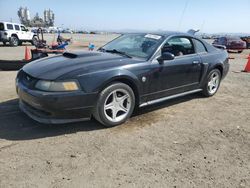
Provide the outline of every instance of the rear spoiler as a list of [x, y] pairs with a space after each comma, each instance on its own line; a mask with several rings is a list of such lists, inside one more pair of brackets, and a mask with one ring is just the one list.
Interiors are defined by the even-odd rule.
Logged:
[[191, 35], [194, 35], [201, 30], [197, 29], [199, 30], [191, 29], [186, 32]]
[[222, 50], [226, 50], [226, 46], [222, 45], [213, 44], [213, 46], [217, 48]]

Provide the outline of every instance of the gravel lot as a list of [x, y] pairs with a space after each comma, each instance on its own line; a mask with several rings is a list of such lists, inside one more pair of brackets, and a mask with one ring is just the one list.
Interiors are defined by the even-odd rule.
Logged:
[[[0, 71], [0, 187], [33, 187], [150, 187], [250, 187], [250, 73], [239, 73], [244, 67], [247, 61], [245, 57], [250, 51], [246, 50], [243, 54], [230, 54], [237, 59], [230, 61], [231, 66], [229, 74], [222, 83], [219, 91], [213, 98], [204, 98], [197, 94], [173, 100], [142, 109], [137, 113], [124, 125], [108, 129], [104, 128], [94, 120], [81, 123], [58, 125], [45, 125], [37, 123], [29, 118], [19, 110], [14, 81], [17, 71]], [[74, 41], [68, 49], [73, 50], [86, 49], [87, 42], [93, 42], [99, 46], [117, 35], [72, 35]], [[22, 59], [24, 55], [24, 47], [13, 48], [0, 46], [0, 59]], [[46, 40], [52, 42], [54, 35], [46, 35]]]

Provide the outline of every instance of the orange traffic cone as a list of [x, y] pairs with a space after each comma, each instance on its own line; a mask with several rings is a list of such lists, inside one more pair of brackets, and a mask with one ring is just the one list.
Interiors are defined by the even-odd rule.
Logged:
[[243, 72], [250, 72], [250, 55], [249, 53], [248, 60], [248, 61], [245, 68]]
[[30, 50], [26, 45], [25, 52], [25, 60], [27, 61], [31, 59], [31, 55]]

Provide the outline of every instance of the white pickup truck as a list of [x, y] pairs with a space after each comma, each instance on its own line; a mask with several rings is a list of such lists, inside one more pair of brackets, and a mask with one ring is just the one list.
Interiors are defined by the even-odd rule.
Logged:
[[3, 43], [5, 46], [8, 41], [10, 45], [11, 46], [15, 46], [22, 45], [22, 42], [30, 42], [33, 46], [37, 41], [38, 39], [36, 34], [28, 30], [24, 25], [16, 23], [4, 22], [0, 22], [0, 42], [4, 42]]

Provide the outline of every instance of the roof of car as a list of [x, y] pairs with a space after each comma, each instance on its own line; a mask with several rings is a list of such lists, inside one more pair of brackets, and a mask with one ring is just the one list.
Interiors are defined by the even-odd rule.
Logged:
[[171, 31], [167, 31], [165, 32], [153, 32], [156, 34], [162, 35], [168, 37], [166, 36], [175, 35], [190, 35], [190, 34], [182, 32]]
[[143, 32], [129, 33], [126, 34], [144, 34], [146, 35], [147, 34], [160, 35], [166, 37], [173, 35], [178, 35], [189, 36], [193, 36], [195, 35], [191, 35], [188, 33], [181, 32], [171, 31], [161, 31], [159, 32]]
[[0, 21], [0, 23], [11, 24], [19, 25], [23, 25], [24, 24], [16, 23], [12, 22]]

